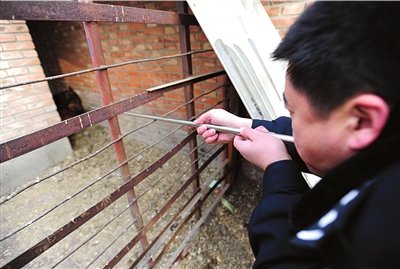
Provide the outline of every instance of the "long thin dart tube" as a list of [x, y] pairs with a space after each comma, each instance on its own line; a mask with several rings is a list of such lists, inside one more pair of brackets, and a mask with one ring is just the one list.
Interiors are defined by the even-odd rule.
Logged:
[[[143, 114], [135, 113], [128, 112], [127, 114], [133, 116], [144, 118], [172, 123], [193, 127], [198, 127], [202, 125], [204, 125], [202, 124], [197, 124], [191, 121], [175, 119], [156, 116]], [[208, 124], [204, 124], [207, 128], [211, 129], [215, 129], [216, 131], [221, 132], [228, 133], [236, 135], [240, 134], [240, 129], [238, 128], [233, 128], [225, 126], [216, 125]], [[295, 143], [294, 142], [294, 140], [292, 136], [285, 135], [273, 133], [269, 133], [269, 134], [285, 142]]]

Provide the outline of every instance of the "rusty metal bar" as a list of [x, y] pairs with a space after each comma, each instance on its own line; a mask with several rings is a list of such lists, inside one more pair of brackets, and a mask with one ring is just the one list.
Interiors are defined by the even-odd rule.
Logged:
[[119, 198], [125, 194], [144, 179], [159, 168], [180, 150], [195, 136], [195, 132], [193, 132], [168, 152], [147, 168], [132, 178], [109, 195], [87, 210], [56, 231], [27, 250], [22, 253], [14, 259], [3, 267], [9, 269], [14, 268], [21, 268], [63, 239], [72, 232], [88, 221]]
[[226, 72], [222, 70], [220, 71], [199, 75], [154, 87], [147, 90], [148, 92], [137, 95], [103, 107], [80, 115], [69, 119], [32, 133], [0, 144], [0, 163], [7, 161], [39, 148], [83, 130], [89, 127], [108, 119], [146, 103], [154, 100], [162, 96], [164, 92], [173, 90], [182, 87], [191, 83], [194, 83], [224, 74]]
[[[171, 135], [177, 130], [180, 128], [178, 127], [163, 138], [156, 142], [151, 145], [148, 146], [140, 151], [139, 152], [122, 163], [118, 164], [117, 166], [113, 168], [105, 174], [101, 176], [94, 181], [82, 188], [77, 192], [72, 195], [69, 196], [56, 205], [42, 213], [42, 214], [31, 220], [25, 224], [2, 237], [0, 241], [1, 242], [14, 235], [15, 234], [31, 225], [62, 205], [66, 202], [72, 199], [100, 181], [101, 180], [117, 170], [130, 161], [131, 161], [147, 150], [159, 143]], [[114, 143], [109, 143], [107, 144], [111, 145]], [[137, 128], [133, 130], [137, 130], [139, 128]], [[146, 124], [147, 125], [150, 123]]]
[[104, 268], [113, 268], [136, 244], [140, 238], [144, 234], [151, 229], [156, 222], [167, 212], [173, 202], [175, 202], [178, 198], [195, 179], [208, 165], [215, 157], [222, 152], [224, 146], [222, 146], [208, 159], [204, 163], [181, 187], [164, 206], [144, 227], [129, 243], [123, 248], [121, 250]]
[[83, 3], [68, 1], [1, 1], [1, 6], [0, 19], [11, 20], [35, 20], [58, 21], [82, 21], [105, 22], [128, 23], [171, 24], [198, 25], [196, 18], [192, 15], [179, 14], [172, 12], [132, 7], [103, 4]]
[[[105, 64], [104, 55], [99, 35], [97, 29], [97, 22], [83, 22], [86, 37], [92, 63], [95, 68]], [[99, 70], [95, 72], [96, 78], [101, 96], [102, 101], [102, 105], [108, 105], [114, 102], [111, 87], [107, 70]], [[119, 164], [124, 163], [120, 168], [120, 172], [123, 182], [129, 181], [131, 177], [129, 166], [126, 162], [127, 158], [124, 145], [122, 139], [113, 144], [114, 150]], [[131, 212], [133, 220], [137, 220], [135, 226], [139, 231], [143, 226], [143, 221], [139, 206], [136, 200], [136, 195], [134, 187], [127, 192], [127, 199], [129, 204], [131, 204]], [[114, 140], [121, 136], [121, 132], [118, 117], [116, 116], [108, 119], [108, 124], [111, 140]], [[148, 245], [147, 236], [143, 236], [141, 239], [141, 245], [144, 250]]]
[[213, 51], [212, 49], [193, 51], [184, 53], [165, 56], [135, 60], [128, 61], [120, 63], [105, 65], [93, 68], [90, 68], [73, 72], [42, 78], [23, 82], [19, 82], [2, 86], [0, 86], [0, 90], [14, 87], [27, 85], [41, 82], [50, 81], [63, 78], [84, 74], [96, 71], [104, 70], [114, 68], [121, 67], [126, 65], [142, 63], [168, 59], [184, 56]]
[[172, 266], [177, 260], [181, 254], [184, 249], [186, 248], [189, 243], [195, 236], [198, 233], [199, 229], [207, 219], [210, 214], [215, 208], [218, 204], [222, 197], [228, 189], [230, 186], [230, 184], [226, 184], [221, 190], [221, 191], [217, 196], [215, 200], [203, 214], [203, 215], [200, 219], [191, 230], [191, 231], [188, 236], [184, 239], [179, 248], [173, 253], [169, 263], [167, 264], [166, 268], [171, 268]]
[[[209, 184], [212, 180], [211, 178], [207, 184], [202, 184], [202, 186], [201, 190], [205, 190], [202, 188], [207, 188], [205, 193], [200, 192], [196, 193], [191, 202], [192, 204], [184, 208], [185, 211], [189, 211], [191, 210], [190, 214], [179, 218], [182, 218], [182, 222], [177, 226], [175, 227], [175, 231], [173, 235], [170, 238], [164, 245], [163, 249], [161, 251], [158, 255], [156, 259], [153, 260], [156, 265], [159, 261], [162, 255], [173, 242], [174, 238], [174, 236], [180, 232], [180, 231], [184, 226], [196, 212], [196, 210], [192, 210], [201, 207], [203, 204], [213, 192], [226, 176], [226, 174], [225, 174], [220, 177], [220, 179], [210, 188], [209, 189]], [[133, 268], [136, 263], [135, 261], [135, 263], [129, 268]], [[225, 161], [222, 167], [225, 167], [226, 163]], [[148, 254], [152, 255], [149, 252]], [[187, 213], [189, 212], [184, 212]]]
[[[129, 131], [123, 135], [116, 139], [111, 141], [92, 153], [74, 162], [69, 165], [58, 170], [50, 174], [38, 179], [33, 181], [19, 189], [15, 191], [7, 196], [0, 197], [0, 205], [8, 201], [25, 190], [39, 183], [40, 183], [49, 178], [65, 171], [99, 154], [105, 150], [116, 142], [126, 137], [134, 132], [151, 124], [156, 121], [151, 121]], [[192, 99], [190, 102], [192, 102], [224, 86], [225, 85], [221, 85]], [[178, 110], [186, 105], [186, 101], [185, 103], [171, 110], [162, 116], [165, 116], [169, 115]], [[157, 142], [151, 145], [153, 146], [159, 142]], [[124, 112], [128, 115], [129, 115], [129, 112]], [[127, 161], [132, 160], [135, 156]], [[115, 169], [110, 170], [113, 172]], [[4, 239], [0, 239], [1, 242]]]
[[[109, 246], [104, 249], [96, 258], [85, 267], [86, 268], [90, 267], [90, 265], [94, 263], [104, 252], [108, 250], [111, 245], [115, 243], [125, 232], [127, 232], [130, 227], [134, 224], [130, 223], [125, 229], [125, 231], [121, 232], [109, 245]], [[159, 178], [159, 180], [153, 184], [137, 197], [137, 199], [140, 199], [142, 197], [149, 191], [159, 183], [164, 178]], [[180, 161], [179, 163], [178, 161], [170, 170], [165, 173], [167, 174], [171, 172], [181, 165]], [[142, 210], [145, 212], [153, 206], [156, 202], [155, 200], [152, 204], [148, 205], [146, 209]], [[150, 246], [154, 243], [151, 243], [149, 247], [152, 247]], [[188, 156], [190, 154], [189, 152]], [[183, 175], [185, 174], [184, 172]], [[170, 189], [166, 190], [167, 191]]]
[[[179, 25], [180, 47], [182, 53], [186, 53], [191, 50], [190, 35], [190, 31], [189, 26]], [[194, 96], [193, 83], [184, 88], [185, 98], [186, 103], [187, 101], [186, 110], [186, 118], [191, 119], [195, 114], [195, 107], [193, 102], [188, 102], [195, 97]], [[188, 55], [181, 58], [182, 64], [183, 77], [188, 77], [193, 74], [192, 59], [190, 55]], [[179, 14], [188, 14], [188, 6], [186, 2], [182, 1], [177, 1], [177, 10]], [[189, 144], [189, 150], [191, 151], [197, 147], [197, 141], [195, 137]], [[194, 192], [198, 189], [200, 185], [200, 180], [198, 176], [192, 186]], [[198, 156], [198, 152], [194, 150], [190, 157], [191, 161], [197, 160]], [[192, 166], [192, 171], [196, 171], [199, 163], [195, 162], [193, 168]], [[200, 209], [196, 213], [196, 217], [200, 218], [201, 214]]]
[[[178, 222], [183, 219], [186, 219], [188, 214], [189, 214], [189, 210], [194, 208], [196, 203], [200, 200], [201, 196], [201, 192], [196, 192], [198, 193], [193, 193], [192, 197], [188, 199], [185, 205], [182, 206], [182, 210], [176, 213], [172, 219], [168, 222], [164, 228], [154, 239], [151, 243], [149, 247], [145, 252], [141, 253], [131, 266], [128, 268], [142, 268], [143, 263], [150, 259], [148, 258], [153, 256], [156, 251], [153, 248], [157, 250], [161, 247], [159, 246], [164, 243], [168, 236], [174, 236], [176, 230], [174, 229], [179, 229], [183, 224]], [[158, 263], [159, 255], [162, 255], [163, 249], [154, 261], [154, 265]]]
[[[167, 203], [161, 210], [159, 210], [158, 214], [151, 219], [146, 225], [144, 229], [147, 231], [151, 229], [154, 225], [167, 211], [171, 206], [194, 180], [198, 174], [202, 172], [207, 166], [221, 151], [221, 148], [210, 157], [210, 161], [206, 163], [187, 180], [184, 184]], [[129, 251], [131, 249], [135, 246], [139, 239], [139, 235], [137, 235], [108, 263], [105, 268], [113, 268]], [[154, 243], [155, 238], [149, 247], [150, 249]], [[146, 255], [144, 252], [138, 259]], [[137, 260], [134, 264], [138, 262]], [[144, 251], [147, 252], [148, 250]]]

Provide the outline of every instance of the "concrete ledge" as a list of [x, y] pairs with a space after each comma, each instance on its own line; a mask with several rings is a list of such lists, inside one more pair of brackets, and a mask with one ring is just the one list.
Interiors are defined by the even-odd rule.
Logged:
[[62, 161], [73, 152], [68, 138], [63, 139], [31, 152], [1, 164], [0, 165], [0, 171], [1, 175], [0, 184], [0, 194], [2, 195], [10, 193], [16, 188], [23, 185], [32, 180], [40, 173], [46, 169]]

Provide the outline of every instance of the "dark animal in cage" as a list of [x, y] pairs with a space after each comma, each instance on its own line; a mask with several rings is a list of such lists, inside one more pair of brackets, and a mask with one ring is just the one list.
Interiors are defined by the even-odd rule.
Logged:
[[[82, 104], [82, 102], [78, 94], [70, 87], [67, 88], [69, 89], [57, 92], [59, 93], [53, 94], [53, 98], [57, 107], [57, 109], [62, 120], [65, 120], [76, 116], [86, 112]], [[73, 148], [75, 145], [75, 134], [68, 137]]]

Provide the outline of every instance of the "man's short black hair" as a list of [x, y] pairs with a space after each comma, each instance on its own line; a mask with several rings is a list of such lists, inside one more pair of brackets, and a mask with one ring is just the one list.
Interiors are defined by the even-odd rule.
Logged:
[[391, 106], [398, 101], [400, 93], [400, 2], [324, 2], [314, 2], [298, 19], [292, 26], [278, 47], [273, 54], [273, 58], [288, 61], [288, 77], [296, 88], [306, 95], [314, 109], [322, 116], [326, 115], [345, 101], [359, 93], [373, 93], [379, 95]]

